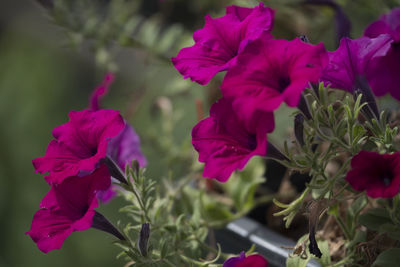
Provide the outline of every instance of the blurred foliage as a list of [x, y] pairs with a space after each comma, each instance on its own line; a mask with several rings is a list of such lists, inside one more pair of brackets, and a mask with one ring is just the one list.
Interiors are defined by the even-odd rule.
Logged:
[[[121, 109], [125, 117], [132, 123], [142, 139], [143, 149], [149, 161], [147, 174], [151, 177], [168, 178], [170, 169], [179, 178], [192, 167], [193, 152], [190, 142], [191, 127], [202, 117], [200, 106], [206, 111], [218, 95], [217, 83], [213, 82], [204, 90], [194, 83], [182, 79], [169, 61], [179, 49], [192, 43], [191, 34], [204, 24], [203, 17], [208, 13], [215, 17], [224, 14], [223, 6], [231, 4], [254, 6], [258, 1], [239, 0], [235, 1], [139, 0], [80, 0], [70, 1], [64, 0], [44, 1], [46, 9], [40, 7], [36, 2], [25, 0], [18, 1], [6, 0], [0, 2], [0, 118], [2, 127], [0, 137], [0, 266], [113, 266], [122, 262], [115, 263], [116, 248], [109, 243], [112, 238], [93, 230], [73, 234], [64, 244], [62, 251], [55, 251], [47, 255], [42, 254], [24, 232], [29, 229], [32, 217], [41, 199], [49, 189], [42, 177], [34, 174], [31, 159], [43, 155], [51, 136], [51, 129], [67, 120], [68, 110], [85, 108], [91, 91], [101, 79], [105, 70], [118, 70], [116, 82], [104, 102], [105, 107]], [[305, 33], [312, 42], [325, 42], [328, 49], [335, 50], [333, 19], [333, 12], [329, 7], [312, 6], [296, 0], [271, 0], [264, 3], [276, 9], [275, 36], [290, 39]], [[341, 5], [353, 24], [352, 37], [361, 36], [364, 27], [383, 13], [400, 4], [398, 0], [339, 0]], [[120, 201], [115, 201], [100, 208], [114, 222]], [[280, 132], [285, 133], [291, 122], [281, 119]], [[203, 99], [199, 104], [195, 110], [195, 99]]]

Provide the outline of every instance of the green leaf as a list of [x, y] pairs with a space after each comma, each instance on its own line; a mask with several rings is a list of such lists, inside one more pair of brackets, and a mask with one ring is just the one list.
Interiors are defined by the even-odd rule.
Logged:
[[398, 266], [400, 261], [400, 248], [392, 248], [384, 251], [380, 254], [372, 265], [372, 267], [389, 267]]
[[348, 214], [353, 218], [357, 216], [367, 204], [368, 203], [367, 198], [365, 195], [362, 195], [353, 202], [350, 207], [348, 211]]
[[212, 221], [225, 220], [229, 220], [233, 216], [232, 214], [226, 206], [221, 205], [221, 204], [216, 202], [212, 202], [205, 205], [204, 206], [205, 217], [204, 219]]
[[329, 245], [328, 241], [319, 241], [318, 244], [319, 249], [321, 250], [322, 256], [319, 260], [319, 258], [315, 258], [321, 263], [322, 266], [329, 266], [331, 263], [331, 259], [330, 254]]
[[239, 212], [245, 208], [252, 207], [254, 204], [254, 197], [256, 189], [259, 184], [263, 183], [266, 179], [262, 176], [265, 172], [265, 165], [262, 159], [258, 158], [253, 158], [255, 159], [250, 160], [245, 169], [238, 173], [234, 173], [232, 178], [227, 182], [221, 185], [225, 190], [229, 196], [231, 196], [234, 201], [234, 206]]
[[351, 248], [353, 247], [357, 244], [361, 242], [365, 242], [367, 239], [367, 233], [365, 231], [359, 230], [355, 233], [355, 237], [346, 245], [347, 248]]
[[168, 252], [168, 245], [169, 247], [168, 241], [167, 243], [165, 239], [163, 242], [162, 240], [161, 249], [160, 255], [162, 259], [165, 258]]
[[309, 257], [306, 259], [301, 259], [303, 258], [299, 257], [300, 256], [292, 257], [291, 256], [287, 258], [286, 263], [286, 267], [306, 267], [308, 262], [309, 262], [311, 258]]
[[366, 213], [359, 216], [359, 223], [365, 226], [370, 230], [379, 231], [380, 226], [387, 223], [392, 223], [390, 216], [387, 210], [379, 208], [375, 208], [377, 209], [372, 209], [370, 210]]
[[400, 227], [395, 225], [391, 223], [385, 223], [379, 227], [379, 233], [385, 234], [389, 237], [396, 240], [400, 240]]

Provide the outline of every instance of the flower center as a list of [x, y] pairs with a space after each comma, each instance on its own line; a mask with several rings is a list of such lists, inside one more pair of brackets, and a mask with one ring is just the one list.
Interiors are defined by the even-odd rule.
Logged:
[[290, 83], [291, 82], [289, 77], [280, 77], [278, 81], [278, 91], [282, 93], [289, 85]]
[[390, 172], [386, 172], [383, 174], [383, 178], [382, 180], [385, 186], [389, 186], [391, 183], [393, 179], [393, 174]]

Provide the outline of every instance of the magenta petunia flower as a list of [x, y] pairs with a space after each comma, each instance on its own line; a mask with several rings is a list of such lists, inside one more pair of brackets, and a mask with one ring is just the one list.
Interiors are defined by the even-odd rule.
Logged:
[[305, 43], [298, 39], [291, 41], [276, 39], [272, 40], [258, 39], [247, 46], [245, 50], [238, 56], [236, 65], [230, 69], [224, 79], [221, 89], [224, 96], [236, 98], [234, 104], [237, 109], [244, 113], [250, 112], [249, 106], [266, 111], [272, 111], [276, 109], [284, 102], [289, 106], [294, 107], [298, 105], [300, 98], [302, 92], [310, 82], [318, 82], [321, 74], [328, 62], [328, 56], [323, 44], [315, 45]]
[[227, 181], [233, 171], [237, 169], [242, 170], [249, 160], [251, 158], [256, 155], [265, 156], [267, 151], [267, 133], [272, 132], [274, 128], [274, 121], [273, 114], [269, 112], [254, 112], [252, 116], [247, 120], [243, 120], [238, 117], [233, 109], [231, 100], [222, 98], [211, 107], [210, 114], [211, 116], [201, 121], [193, 128], [192, 135], [192, 143], [194, 147], [199, 153], [199, 161], [205, 163], [203, 175], [206, 177], [215, 178], [222, 182]]
[[369, 83], [372, 89], [377, 96], [382, 96], [389, 92], [396, 100], [400, 100], [400, 75], [398, 75], [398, 71], [400, 68], [400, 8], [396, 8], [388, 14], [384, 15], [377, 21], [373, 23], [365, 30], [364, 35], [370, 38], [389, 38], [389, 41], [380, 49], [378, 54], [373, 58], [369, 64], [366, 74]]
[[268, 267], [268, 262], [265, 258], [258, 254], [251, 255], [247, 257], [246, 257], [244, 252], [241, 252], [239, 257], [232, 257], [228, 259], [224, 262], [223, 267]]
[[347, 174], [346, 179], [353, 188], [358, 191], [366, 191], [367, 195], [374, 198], [391, 198], [399, 193], [400, 185], [400, 153], [388, 154], [380, 154], [376, 152], [361, 151], [361, 152], [352, 158], [351, 165], [352, 169]]
[[193, 46], [181, 49], [177, 56], [171, 59], [175, 67], [183, 76], [203, 85], [207, 84], [215, 74], [221, 71], [227, 70], [234, 62], [237, 57], [249, 43], [263, 36], [263, 38], [272, 38], [270, 33], [273, 26], [274, 11], [260, 3], [261, 4], [253, 8], [246, 8], [235, 6], [230, 6], [226, 8], [226, 15], [220, 18], [214, 19], [207, 15], [205, 18], [205, 26], [194, 33], [193, 38], [195, 42]]
[[49, 172], [49, 175], [45, 177], [46, 181], [51, 184], [58, 184], [68, 177], [73, 176], [83, 176], [91, 173], [98, 167], [100, 160], [107, 156], [108, 143], [124, 129], [125, 123], [118, 111], [107, 109], [103, 109], [96, 111], [87, 110], [79, 111], [72, 111], [69, 113], [70, 121], [53, 129], [53, 135], [55, 139], [49, 143], [45, 156], [34, 159], [33, 164], [37, 172], [42, 173]]
[[[384, 49], [390, 41], [390, 38], [386, 35], [382, 35], [376, 38], [372, 38], [362, 37], [355, 40], [352, 40], [348, 38], [344, 38], [341, 40], [339, 48], [333, 52], [328, 52], [329, 56], [329, 63], [323, 72], [322, 79], [326, 84], [330, 84], [331, 87], [345, 90], [351, 92], [363, 86], [360, 83], [360, 79], [366, 78], [369, 82], [374, 75], [375, 74], [370, 74], [369, 71], [371, 65], [370, 63], [372, 59], [382, 54], [382, 49]], [[377, 94], [376, 88], [372, 87], [375, 94]]]
[[55, 249], [60, 249], [65, 239], [74, 231], [82, 231], [91, 228], [95, 214], [95, 210], [98, 206], [96, 191], [107, 189], [110, 185], [109, 174], [106, 165], [101, 165], [98, 169], [88, 176], [82, 177], [69, 177], [64, 179], [62, 183], [53, 185], [50, 191], [43, 199], [40, 205], [40, 209], [34, 215], [31, 228], [27, 233], [37, 245], [40, 250], [45, 253]]

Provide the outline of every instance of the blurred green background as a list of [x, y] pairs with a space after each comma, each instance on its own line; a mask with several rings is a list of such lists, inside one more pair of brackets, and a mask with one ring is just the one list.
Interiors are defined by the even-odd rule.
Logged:
[[[91, 230], [72, 234], [64, 243], [62, 250], [43, 254], [25, 233], [29, 229], [33, 215], [38, 208], [40, 201], [49, 189], [41, 175], [35, 174], [30, 160], [44, 154], [53, 128], [67, 121], [67, 115], [70, 110], [80, 110], [86, 107], [90, 93], [101, 81], [106, 69], [116, 70], [116, 80], [102, 106], [120, 110], [141, 136], [143, 149], [148, 159], [148, 176], [158, 180], [168, 176], [171, 170], [177, 176], [183, 175], [192, 159], [196, 157], [191, 148], [190, 131], [198, 119], [198, 107], [202, 106], [206, 115], [211, 104], [219, 96], [218, 87], [222, 75], [218, 75], [208, 86], [202, 87], [189, 81], [184, 81], [168, 60], [183, 47], [191, 44], [191, 35], [194, 30], [202, 27], [204, 15], [208, 13], [215, 17], [224, 15], [224, 5], [234, 4], [254, 6], [258, 1], [168, 0], [97, 1], [81, 0], [70, 1], [63, 9], [51, 13], [33, 0], [1, 0], [0, 5], [0, 251], [0, 266], [122, 266], [125, 261], [114, 259], [120, 249], [111, 244], [112, 237], [95, 230]], [[305, 33], [313, 43], [324, 41], [328, 49], [335, 50], [334, 10], [325, 6], [305, 5], [301, 1], [287, 0], [272, 0], [265, 3], [276, 9], [274, 35], [279, 38], [292, 38]], [[365, 26], [400, 3], [396, 0], [377, 1], [373, 0], [337, 0], [353, 24], [352, 37], [360, 37]], [[279, 127], [271, 139], [279, 145], [290, 124], [290, 110], [286, 109], [277, 120]], [[101, 207], [100, 211], [114, 222], [125, 216], [117, 214], [123, 202], [117, 199], [111, 203]], [[114, 14], [107, 10], [115, 2]], [[95, 1], [101, 9], [91, 8]], [[196, 110], [196, 100], [202, 100]]]

